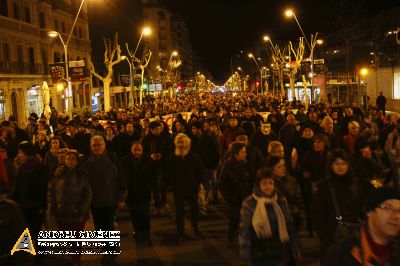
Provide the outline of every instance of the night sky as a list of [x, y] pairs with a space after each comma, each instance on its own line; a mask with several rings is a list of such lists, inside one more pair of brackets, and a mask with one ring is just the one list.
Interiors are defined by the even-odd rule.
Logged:
[[[224, 82], [230, 72], [230, 57], [236, 55], [241, 50], [245, 51], [252, 48], [255, 42], [260, 41], [262, 36], [267, 33], [275, 40], [296, 40], [301, 34], [294, 20], [285, 18], [283, 12], [288, 7], [292, 7], [304, 30], [307, 35], [316, 32], [323, 34], [333, 33], [338, 26], [334, 26], [335, 9], [340, 2], [344, 2], [350, 14], [355, 10], [361, 12], [361, 17], [366, 18], [388, 8], [395, 6], [397, 1], [390, 0], [322, 0], [285, 1], [273, 0], [159, 0], [171, 10], [180, 14], [187, 23], [193, 47], [199, 54], [203, 63], [209, 70], [217, 82]], [[93, 10], [89, 12], [91, 23], [91, 31], [92, 41], [101, 40], [101, 36], [106, 34], [111, 35], [116, 31], [122, 32], [122, 39], [134, 42], [138, 37], [140, 23], [139, 19], [141, 12], [138, 8], [138, 0], [96, 0], [88, 6]], [[105, 12], [105, 5], [113, 12]], [[98, 42], [93, 48], [98, 51]]]

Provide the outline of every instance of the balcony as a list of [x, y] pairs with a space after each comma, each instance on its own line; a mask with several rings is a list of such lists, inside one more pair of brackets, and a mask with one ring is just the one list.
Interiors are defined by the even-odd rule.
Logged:
[[0, 28], [7, 28], [12, 30], [30, 34], [37, 35], [39, 34], [39, 30], [37, 26], [32, 24], [27, 23], [23, 21], [16, 20], [12, 18], [1, 16], [0, 17]]
[[46, 72], [42, 64], [19, 64], [18, 62], [14, 62], [0, 61], [0, 74], [26, 74], [39, 75], [43, 75], [43, 74], [47, 75], [47, 70], [46, 68]]

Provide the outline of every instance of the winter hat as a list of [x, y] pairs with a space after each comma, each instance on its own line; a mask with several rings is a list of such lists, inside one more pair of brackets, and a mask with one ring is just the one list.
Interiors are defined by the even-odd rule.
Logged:
[[366, 205], [366, 211], [369, 212], [374, 210], [381, 204], [385, 201], [387, 200], [394, 199], [400, 200], [400, 192], [396, 191], [394, 188], [390, 187], [379, 187], [381, 188], [374, 189], [370, 192], [367, 198]]

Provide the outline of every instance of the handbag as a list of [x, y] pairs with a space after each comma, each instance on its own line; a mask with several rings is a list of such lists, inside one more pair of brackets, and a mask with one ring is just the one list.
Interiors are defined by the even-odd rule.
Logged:
[[345, 239], [351, 236], [359, 229], [360, 225], [360, 223], [352, 223], [343, 221], [343, 217], [341, 216], [339, 207], [334, 189], [330, 184], [329, 188], [334, 207], [335, 208], [336, 218], [338, 222], [335, 233], [335, 240], [338, 241]]

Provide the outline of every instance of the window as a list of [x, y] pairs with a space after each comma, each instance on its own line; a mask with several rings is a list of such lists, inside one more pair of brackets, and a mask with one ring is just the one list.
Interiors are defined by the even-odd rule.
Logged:
[[32, 65], [33, 64], [35, 64], [35, 51], [33, 47], [29, 47], [28, 50], [29, 59], [29, 63]]
[[75, 26], [73, 29], [73, 35], [76, 36], [77, 36], [77, 31]]
[[45, 14], [42, 12], [40, 12], [39, 15], [39, 20], [40, 28], [46, 28], [46, 23]]
[[78, 29], [79, 34], [79, 38], [83, 38], [83, 32], [81, 28]]
[[8, 16], [8, 0], [0, 0], [0, 15], [4, 16]]
[[30, 23], [31, 23], [31, 15], [30, 8], [28, 7], [24, 7], [25, 22]]
[[3, 57], [3, 61], [5, 62], [9, 62], [10, 60], [10, 48], [8, 43], [3, 43], [2, 47]]
[[55, 32], [56, 31], [60, 30], [59, 29], [59, 25], [57, 20], [55, 18], [54, 23]]
[[394, 81], [393, 94], [393, 98], [396, 99], [400, 99], [400, 72], [396, 72], [398, 73], [394, 73]]
[[66, 26], [65, 22], [61, 22], [61, 29], [62, 33], [66, 33]]
[[18, 3], [14, 2], [13, 5], [14, 18], [18, 20], [20, 19], [20, 12]]
[[18, 68], [21, 72], [22, 71], [24, 66], [23, 49], [22, 45], [18, 45], [16, 46], [17, 56]]

